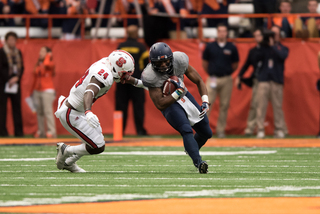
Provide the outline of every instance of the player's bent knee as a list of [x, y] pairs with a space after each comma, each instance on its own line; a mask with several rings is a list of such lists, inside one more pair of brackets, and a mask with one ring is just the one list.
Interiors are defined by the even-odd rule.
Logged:
[[203, 137], [208, 138], [206, 139], [212, 138], [212, 136], [213, 134], [211, 129], [208, 125], [208, 127], [203, 129], [202, 131], [204, 131], [202, 133]]
[[204, 130], [206, 131], [203, 133], [203, 134], [205, 138], [210, 139], [211, 138], [213, 134], [211, 129], [209, 128]]
[[189, 124], [185, 124], [181, 126], [180, 125], [179, 131], [182, 136], [186, 134], [188, 134], [192, 133], [193, 135], [193, 131], [192, 128]]
[[90, 146], [86, 145], [86, 148], [89, 153], [93, 155], [94, 154], [98, 154], [102, 153], [105, 149], [105, 145], [101, 146], [103, 147], [95, 148], [91, 148]]

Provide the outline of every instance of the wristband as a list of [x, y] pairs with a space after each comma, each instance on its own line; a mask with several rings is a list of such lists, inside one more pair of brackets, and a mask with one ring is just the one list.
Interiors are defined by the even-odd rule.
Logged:
[[90, 112], [93, 112], [90, 110], [86, 110], [85, 113], [85, 115]]
[[136, 85], [134, 86], [141, 88], [145, 87], [144, 86], [142, 80], [138, 79]]
[[86, 89], [84, 93], [88, 92], [92, 92], [93, 98], [95, 95], [94, 91], [90, 89]]
[[177, 92], [179, 96], [184, 93], [184, 89], [179, 88], [176, 90], [176, 94]]
[[134, 86], [137, 86], [138, 84], [138, 79], [135, 78]]
[[89, 83], [88, 86], [91, 85], [95, 86], [96, 87], [100, 90], [101, 89], [99, 85], [95, 83]]
[[209, 100], [207, 95], [204, 95], [202, 97], [201, 96], [202, 102], [206, 102], [209, 103]]
[[175, 91], [170, 95], [176, 100], [178, 100], [180, 97], [179, 93], [176, 91]]

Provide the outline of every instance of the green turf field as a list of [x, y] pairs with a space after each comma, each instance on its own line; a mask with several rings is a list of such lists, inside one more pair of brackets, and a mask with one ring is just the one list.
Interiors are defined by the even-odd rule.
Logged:
[[54, 159], [56, 151], [54, 146], [0, 146], [0, 206], [80, 202], [139, 199], [162, 198], [197, 197], [277, 197], [320, 196], [320, 148], [219, 148], [209, 147], [201, 149], [203, 159], [209, 163], [209, 174], [199, 174], [188, 156], [184, 154], [182, 147], [107, 147], [104, 154], [83, 157], [78, 163], [88, 173], [76, 174], [65, 171], [60, 171], [56, 168]]

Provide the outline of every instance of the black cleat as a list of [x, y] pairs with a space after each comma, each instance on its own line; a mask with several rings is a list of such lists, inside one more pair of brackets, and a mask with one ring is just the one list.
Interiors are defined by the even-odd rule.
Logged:
[[199, 168], [198, 166], [199, 172], [200, 174], [204, 174], [208, 173], [208, 165], [206, 161], [202, 161], [199, 166]]

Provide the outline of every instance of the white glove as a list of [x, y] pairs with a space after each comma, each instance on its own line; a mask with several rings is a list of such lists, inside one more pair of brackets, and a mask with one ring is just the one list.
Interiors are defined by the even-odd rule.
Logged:
[[94, 128], [98, 127], [100, 125], [98, 117], [89, 110], [85, 112], [86, 119], [89, 125]]

